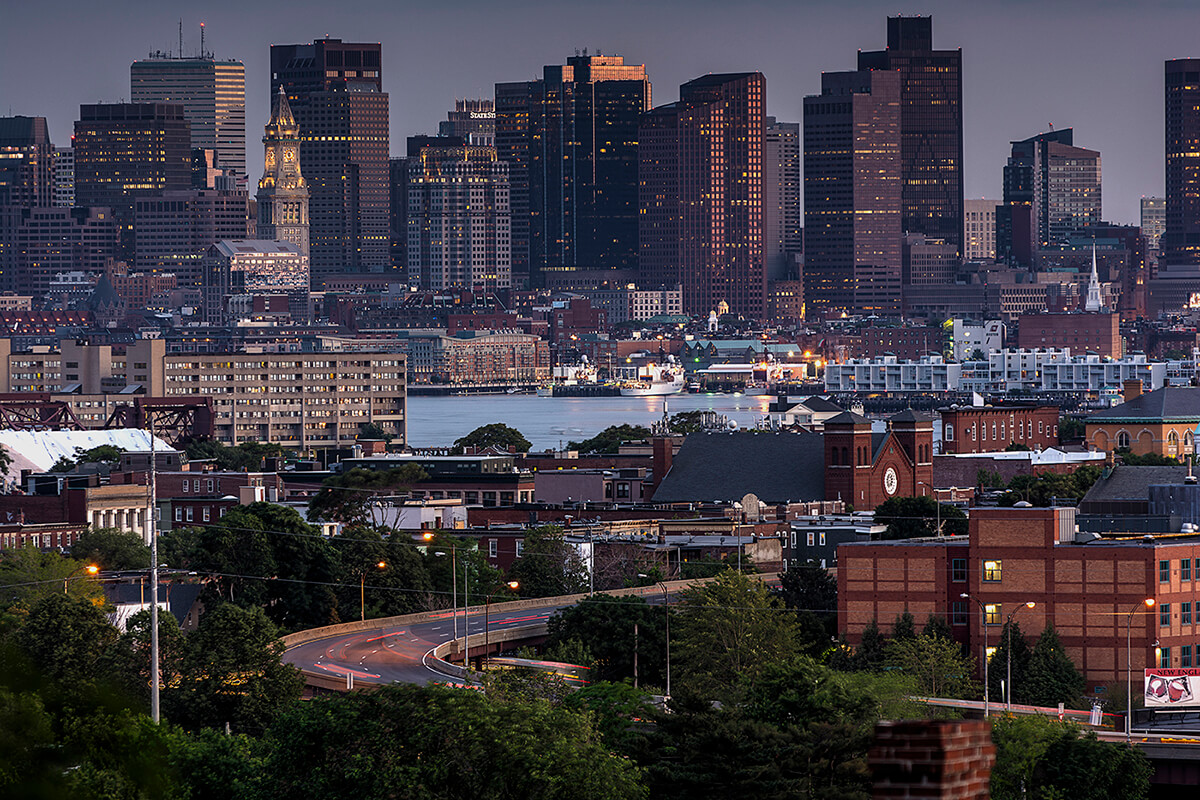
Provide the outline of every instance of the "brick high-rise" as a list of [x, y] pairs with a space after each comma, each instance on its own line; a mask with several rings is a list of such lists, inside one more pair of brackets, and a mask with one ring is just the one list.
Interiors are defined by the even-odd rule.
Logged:
[[657, 108], [644, 115], [638, 136], [640, 169], [640, 272], [644, 286], [669, 287], [682, 284], [684, 314], [705, 315], [725, 302], [732, 313], [759, 320], [766, 317], [766, 276], [764, 246], [763, 148], [766, 85], [761, 72], [708, 75], [681, 85], [679, 102]]
[[808, 312], [819, 316], [848, 312], [896, 314], [900, 311], [902, 270], [901, 167], [901, 82], [899, 72], [865, 70], [822, 74], [822, 93], [804, 99], [805, 296]]
[[546, 66], [539, 81], [495, 84], [495, 141], [499, 159], [509, 164], [513, 226], [512, 247], [514, 283], [545, 284], [547, 272], [586, 270], [632, 270], [638, 266], [638, 128], [640, 116], [651, 105], [651, 85], [643, 65], [626, 65], [622, 56], [583, 55], [567, 58], [567, 64]]
[[1167, 263], [1182, 264], [1200, 264], [1200, 59], [1174, 59], [1165, 62], [1165, 118], [1166, 228], [1161, 238], [1162, 259]]
[[962, 50], [934, 50], [932, 42], [932, 18], [925, 17], [888, 17], [887, 22], [887, 50], [858, 53], [858, 70], [897, 70], [901, 77], [901, 137], [903, 232], [920, 233], [952, 243], [962, 252], [964, 192], [963, 179]]
[[350, 43], [328, 38], [300, 45], [271, 45], [271, 91], [273, 96], [283, 87], [300, 133], [299, 165], [309, 187], [310, 262], [313, 290], [321, 289], [327, 275], [339, 273], [382, 272], [390, 267], [389, 203], [389, 97], [382, 89], [380, 44]]

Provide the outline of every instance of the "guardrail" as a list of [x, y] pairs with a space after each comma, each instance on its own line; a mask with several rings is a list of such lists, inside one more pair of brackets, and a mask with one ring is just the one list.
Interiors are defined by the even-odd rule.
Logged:
[[[343, 623], [300, 631], [280, 637], [286, 650], [315, 641], [356, 633], [366, 633], [394, 627], [405, 627], [445, 618], [452, 609], [448, 608], [411, 614]], [[572, 595], [527, 599], [490, 604], [490, 614], [502, 614], [508, 612], [576, 604], [590, 596], [587, 592]], [[347, 691], [345, 680], [301, 668], [307, 684], [316, 688]], [[650, 586], [614, 590], [596, 593], [622, 597], [654, 597], [662, 594], [662, 586], [654, 584]], [[426, 656], [428, 666], [452, 677], [463, 677], [440, 668], [434, 662], [439, 662], [454, 670], [463, 670], [442, 660], [435, 652], [445, 647], [444, 654], [459, 640], [452, 640], [437, 644]], [[545, 623], [534, 626], [521, 626], [503, 630], [491, 631], [488, 637], [490, 641], [516, 641], [520, 639], [505, 635], [536, 627], [543, 628], [539, 633], [525, 633], [523, 639], [545, 634]], [[669, 593], [709, 583], [711, 578], [663, 582]], [[778, 583], [778, 572], [754, 575], [765, 583]], [[469, 635], [467, 643], [467, 653], [471, 646], [482, 645], [483, 633]], [[467, 609], [471, 617], [484, 614], [486, 606], [478, 605]], [[364, 688], [373, 685], [364, 683]]]

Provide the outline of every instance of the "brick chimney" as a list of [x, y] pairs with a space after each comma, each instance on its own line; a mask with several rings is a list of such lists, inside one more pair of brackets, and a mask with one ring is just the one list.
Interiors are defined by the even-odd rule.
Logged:
[[1123, 401], [1128, 402], [1141, 396], [1143, 388], [1141, 379], [1130, 379], [1123, 382]]
[[971, 800], [988, 797], [990, 774], [996, 758], [989, 723], [983, 720], [942, 721], [936, 720], [912, 720], [908, 721], [883, 721], [876, 725], [874, 742], [868, 754], [868, 764], [872, 774], [873, 798], [909, 798], [913, 800]]

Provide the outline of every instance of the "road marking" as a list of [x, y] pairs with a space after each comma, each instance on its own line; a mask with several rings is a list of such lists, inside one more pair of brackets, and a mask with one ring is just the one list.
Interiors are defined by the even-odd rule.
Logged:
[[323, 665], [318, 663], [313, 665], [324, 670], [338, 674], [351, 674], [357, 677], [361, 677], [380, 678], [382, 675], [347, 668], [336, 665]]
[[402, 630], [390, 633], [384, 634], [380, 636], [369, 638], [364, 640], [364, 643], [376, 641], [384, 639], [392, 636], [401, 635], [406, 632]]

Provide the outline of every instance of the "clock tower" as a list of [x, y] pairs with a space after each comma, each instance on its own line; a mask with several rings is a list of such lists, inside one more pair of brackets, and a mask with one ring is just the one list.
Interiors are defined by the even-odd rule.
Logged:
[[309, 193], [299, 165], [299, 129], [290, 108], [282, 86], [274, 100], [271, 118], [265, 127], [264, 142], [264, 173], [259, 183], [257, 196], [258, 214], [257, 235], [259, 239], [291, 242], [300, 247], [306, 261], [309, 255]]

